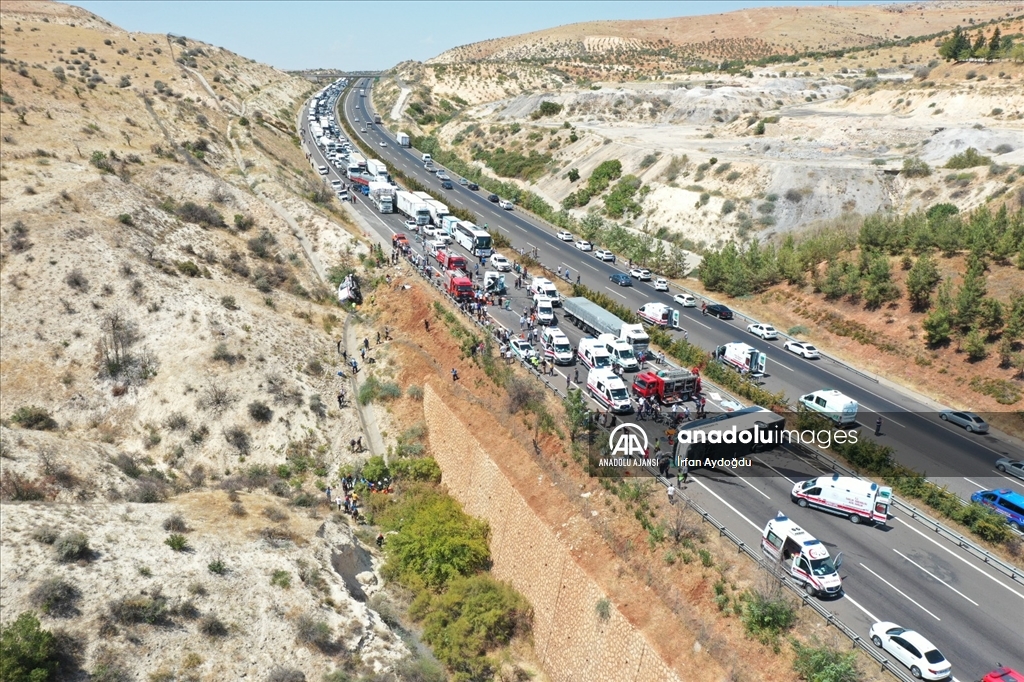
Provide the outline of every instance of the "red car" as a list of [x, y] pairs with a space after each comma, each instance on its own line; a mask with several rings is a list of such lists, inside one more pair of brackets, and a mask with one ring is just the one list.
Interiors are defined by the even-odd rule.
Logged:
[[983, 677], [981, 682], [1024, 682], [1024, 674], [1009, 668], [1003, 667], [999, 667]]

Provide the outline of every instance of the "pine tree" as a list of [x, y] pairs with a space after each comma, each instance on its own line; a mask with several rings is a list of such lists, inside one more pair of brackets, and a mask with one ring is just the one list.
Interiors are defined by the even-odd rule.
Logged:
[[955, 312], [953, 322], [956, 327], [963, 331], [971, 328], [980, 312], [980, 305], [987, 292], [984, 276], [985, 262], [973, 253], [968, 260], [967, 272], [955, 299]]
[[999, 27], [997, 25], [988, 43], [989, 51], [989, 58], [998, 58], [1001, 47], [1001, 32]]
[[980, 56], [980, 51], [986, 47], [986, 41], [983, 34], [980, 30], [977, 36], [971, 49], [971, 57]]
[[979, 329], [974, 328], [965, 336], [963, 344], [963, 350], [967, 353], [968, 357], [971, 361], [978, 361], [984, 359], [988, 354], [984, 341], [984, 337]]
[[822, 292], [827, 300], [836, 300], [842, 297], [846, 291], [844, 283], [845, 269], [845, 264], [841, 261], [833, 261], [828, 264], [825, 275], [819, 286], [820, 291]]
[[932, 346], [935, 346], [946, 343], [950, 340], [952, 329], [950, 315], [946, 310], [940, 309], [936, 309], [926, 317], [922, 324], [924, 330], [927, 343]]
[[914, 264], [908, 273], [907, 280], [907, 295], [913, 309], [919, 311], [928, 309], [931, 304], [931, 294], [941, 278], [933, 258], [928, 254], [923, 254]]

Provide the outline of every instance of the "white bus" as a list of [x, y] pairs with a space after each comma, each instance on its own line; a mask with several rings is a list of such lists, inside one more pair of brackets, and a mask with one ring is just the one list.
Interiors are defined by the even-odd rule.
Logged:
[[492, 239], [488, 232], [479, 229], [471, 223], [462, 221], [455, 224], [450, 228], [452, 238], [460, 245], [476, 257], [488, 257], [493, 253], [492, 244]]

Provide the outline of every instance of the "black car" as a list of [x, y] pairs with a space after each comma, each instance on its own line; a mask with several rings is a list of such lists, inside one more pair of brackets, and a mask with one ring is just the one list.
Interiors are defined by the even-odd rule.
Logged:
[[494, 194], [490, 194], [487, 198], [489, 202], [495, 203], [499, 202], [500, 199], [499, 199], [498, 195]]
[[718, 304], [707, 305], [706, 311], [707, 315], [711, 315], [723, 320], [729, 320], [733, 319], [733, 312], [726, 306]]
[[453, 185], [451, 181], [449, 180], [446, 180], [442, 181], [441, 185], [443, 189], [453, 189]]
[[467, 186], [469, 190], [475, 191], [479, 190], [479, 186], [477, 183], [473, 182], [469, 182]]

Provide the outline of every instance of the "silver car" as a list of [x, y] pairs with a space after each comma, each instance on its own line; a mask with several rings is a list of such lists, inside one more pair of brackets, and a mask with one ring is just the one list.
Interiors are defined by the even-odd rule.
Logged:
[[996, 469], [1004, 473], [1008, 473], [1024, 480], [1024, 461], [1015, 460], [1008, 458], [1000, 458], [995, 465]]
[[947, 410], [939, 413], [940, 419], [964, 427], [968, 432], [977, 433], [987, 433], [989, 429], [989, 425], [979, 416], [971, 412]]

